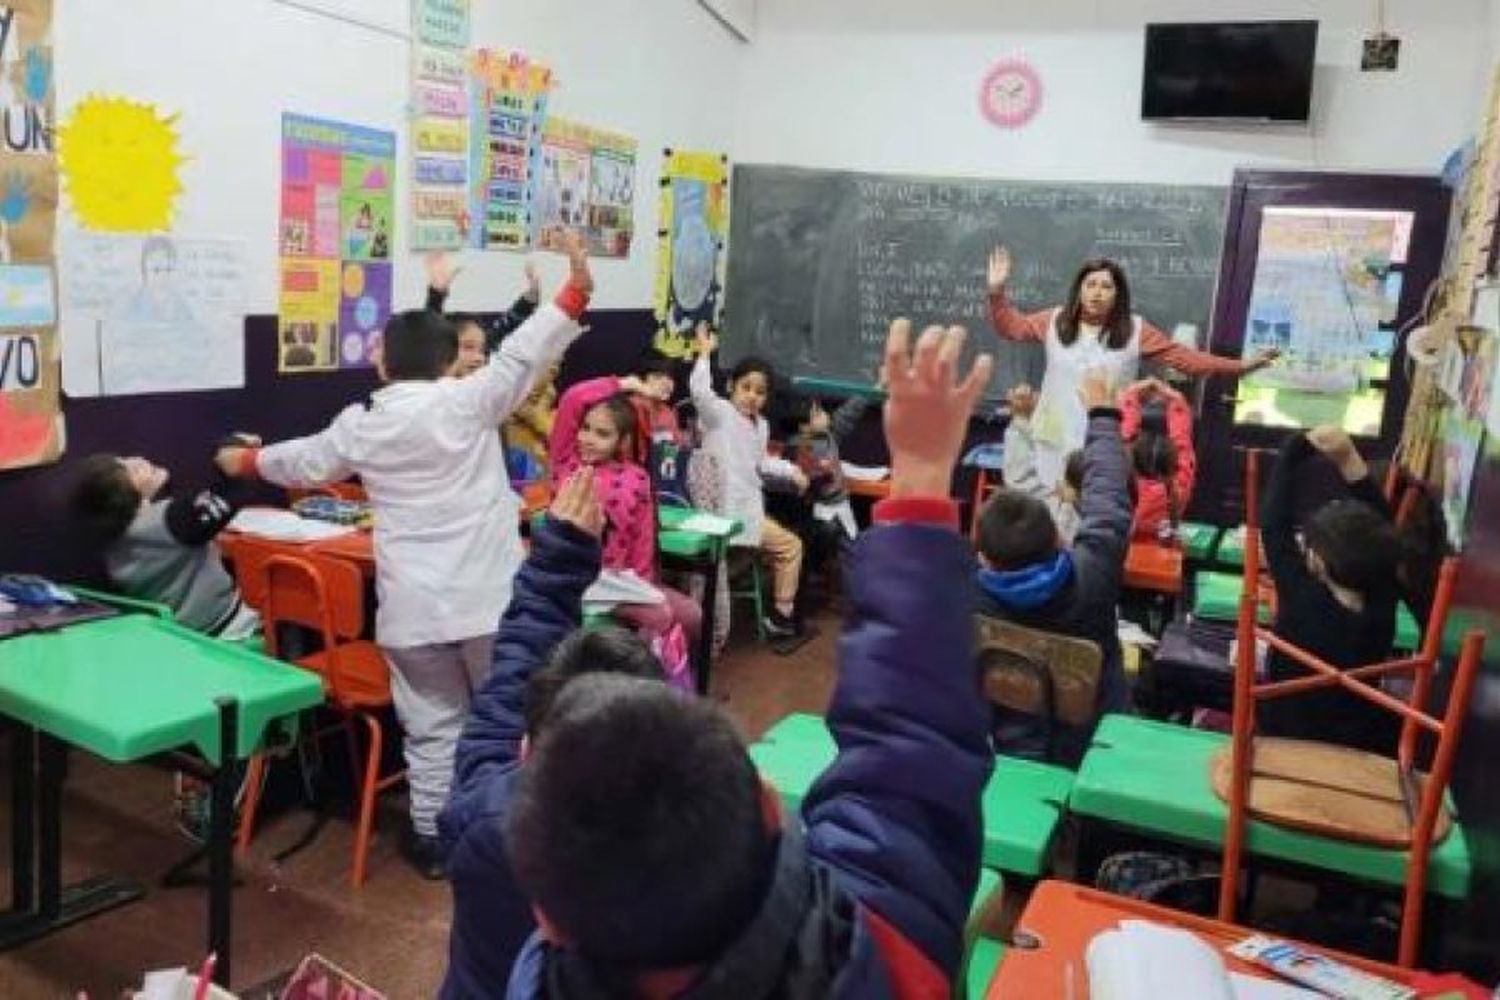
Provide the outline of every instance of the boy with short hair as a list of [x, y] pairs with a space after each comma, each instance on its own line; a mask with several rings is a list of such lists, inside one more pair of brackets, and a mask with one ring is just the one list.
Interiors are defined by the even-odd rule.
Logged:
[[452, 323], [431, 311], [412, 311], [392, 317], [383, 338], [379, 369], [386, 384], [366, 404], [349, 406], [322, 433], [257, 449], [225, 449], [218, 454], [221, 467], [232, 474], [256, 475], [282, 486], [313, 486], [359, 474], [373, 507], [378, 603], [376, 635], [391, 667], [392, 694], [403, 729], [413, 831], [403, 844], [405, 855], [426, 878], [443, 877], [435, 820], [451, 783], [454, 750], [473, 693], [489, 673], [494, 629], [509, 599], [511, 579], [522, 560], [518, 500], [509, 485], [496, 427], [520, 402], [539, 375], [575, 340], [593, 283], [582, 241], [575, 236], [568, 243], [572, 275], [554, 303], [542, 308], [507, 339], [485, 367], [466, 378], [445, 377], [456, 355], [457, 335]]
[[[980, 612], [1035, 629], [1087, 639], [1098, 644], [1103, 655], [1094, 720], [1107, 713], [1129, 711], [1130, 701], [1117, 631], [1117, 610], [1133, 512], [1128, 492], [1125, 456], [1120, 436], [1120, 411], [1106, 381], [1099, 377], [1089, 377], [1082, 390], [1089, 420], [1085, 445], [1078, 527], [1070, 548], [1064, 544], [1047, 503], [1032, 495], [1007, 488], [997, 491], [980, 514], [978, 545], [983, 568], [979, 571]], [[1077, 765], [1094, 731], [1092, 726], [1063, 728], [1054, 742], [1053, 757], [1061, 763]], [[996, 709], [996, 751], [1012, 753], [1011, 738], [1020, 739], [1019, 721], [1006, 709]]]
[[541, 929], [518, 958], [505, 995], [512, 998], [672, 997], [814, 997], [947, 996], [961, 961], [966, 914], [977, 882], [981, 839], [979, 796], [993, 765], [974, 669], [972, 557], [958, 531], [957, 505], [946, 494], [974, 403], [988, 380], [991, 360], [983, 358], [960, 386], [953, 382], [963, 332], [929, 329], [909, 355], [909, 323], [894, 324], [887, 351], [890, 392], [885, 421], [892, 458], [891, 497], [877, 507], [877, 525], [855, 546], [850, 619], [840, 645], [840, 676], [827, 718], [841, 751], [804, 801], [802, 822], [781, 817], [776, 796], [762, 784], [731, 721], [710, 701], [687, 699], [658, 683], [597, 673], [572, 680], [559, 693], [504, 805], [503, 847], [520, 886], [533, 901]]

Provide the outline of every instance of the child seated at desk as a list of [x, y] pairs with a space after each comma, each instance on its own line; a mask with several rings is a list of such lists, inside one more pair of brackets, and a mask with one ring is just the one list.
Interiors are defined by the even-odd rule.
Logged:
[[830, 415], [815, 398], [808, 403], [799, 421], [798, 433], [792, 440], [786, 457], [797, 465], [808, 481], [807, 499], [811, 501], [813, 521], [822, 526], [837, 540], [833, 551], [843, 553], [858, 535], [858, 528], [850, 500], [840, 452], [840, 444], [855, 428], [869, 407], [869, 399], [856, 394], [846, 400]]
[[[1276, 635], [1343, 670], [1380, 662], [1390, 658], [1395, 633], [1400, 547], [1385, 499], [1347, 433], [1330, 425], [1290, 437], [1278, 457], [1262, 500], [1261, 539], [1277, 593]], [[1398, 715], [1342, 690], [1323, 689], [1271, 700], [1258, 708], [1259, 730], [1266, 735], [1319, 740], [1393, 756], [1401, 723]], [[1319, 454], [1333, 462], [1349, 490], [1349, 497], [1329, 501], [1305, 521], [1300, 545], [1296, 531], [1296, 481], [1305, 461]], [[1274, 649], [1266, 660], [1269, 677], [1276, 681], [1307, 677], [1310, 673]]]
[[[978, 539], [981, 568], [978, 575], [980, 612], [1029, 627], [1097, 642], [1103, 656], [1096, 701], [1095, 721], [1104, 714], [1130, 711], [1131, 701], [1124, 673], [1116, 620], [1132, 513], [1127, 489], [1125, 457], [1119, 434], [1120, 416], [1114, 396], [1101, 376], [1086, 377], [1082, 393], [1089, 417], [1083, 458], [1079, 527], [1071, 547], [1064, 545], [1048, 505], [1036, 496], [1006, 488], [997, 491], [981, 512]], [[997, 753], [1037, 757], [1037, 722], [1019, 713], [996, 707], [994, 740]], [[1059, 727], [1053, 743], [1054, 760], [1076, 767], [1093, 734], [1090, 727]]]
[[657, 516], [654, 492], [649, 474], [639, 461], [637, 410], [633, 400], [650, 391], [646, 382], [635, 376], [620, 378], [608, 376], [571, 385], [561, 398], [551, 440], [550, 456], [554, 484], [558, 484], [583, 468], [592, 469], [607, 519], [604, 564], [605, 573], [630, 574], [662, 595], [662, 603], [625, 603], [615, 606], [613, 615], [656, 636], [664, 636], [674, 625], [681, 627], [690, 645], [696, 641], [702, 622], [701, 610], [691, 597], [661, 583], [657, 562]]
[[[540, 928], [516, 960], [505, 996], [519, 1000], [607, 997], [947, 997], [961, 963], [967, 911], [978, 880], [981, 839], [980, 794], [993, 766], [973, 676], [972, 558], [957, 531], [957, 506], [946, 494], [972, 409], [990, 373], [986, 357], [960, 386], [952, 383], [962, 332], [929, 330], [908, 356], [909, 325], [896, 324], [888, 348], [891, 393], [885, 422], [892, 455], [892, 496], [877, 507], [876, 526], [858, 542], [849, 622], [841, 641], [840, 676], [827, 717], [841, 752], [804, 801], [801, 819], [782, 817], [775, 793], [764, 787], [732, 722], [712, 701], [684, 698], [657, 682], [591, 673], [568, 682], [555, 698], [521, 766], [518, 726], [496, 748], [517, 777], [502, 789], [504, 858], [536, 911]], [[502, 983], [490, 982], [479, 995], [502, 996]]]
[[494, 631], [509, 598], [511, 580], [522, 560], [518, 500], [507, 479], [495, 426], [517, 406], [537, 377], [576, 339], [593, 284], [582, 238], [572, 233], [567, 242], [571, 276], [552, 305], [542, 307], [506, 340], [483, 369], [463, 379], [446, 376], [456, 355], [457, 332], [450, 322], [430, 310], [395, 315], [387, 325], [377, 368], [387, 383], [364, 404], [350, 405], [321, 433], [256, 449], [223, 449], [217, 461], [227, 473], [259, 477], [282, 486], [308, 487], [360, 474], [373, 510], [378, 602], [376, 637], [390, 666], [392, 696], [403, 731], [411, 805], [411, 832], [402, 842], [403, 853], [424, 878], [442, 878], [443, 867], [436, 837], [436, 815], [449, 793], [455, 746], [473, 693], [489, 673]]
[[1122, 436], [1129, 447], [1136, 494], [1132, 538], [1168, 540], [1174, 537], [1192, 494], [1196, 475], [1196, 457], [1193, 444], [1191, 409], [1182, 394], [1160, 380], [1152, 378], [1136, 382], [1121, 394]]
[[[208, 635], [230, 641], [244, 640], [260, 632], [260, 620], [255, 611], [244, 604], [234, 580], [224, 565], [214, 540], [231, 522], [241, 503], [241, 493], [228, 478], [216, 474], [209, 488], [193, 493], [168, 494], [169, 472], [144, 458], [97, 454], [83, 460], [70, 502], [72, 514], [90, 539], [101, 546], [109, 580], [126, 595], [167, 605], [179, 623]], [[258, 444], [258, 440], [247, 436], [238, 443]]]
[[735, 544], [755, 547], [768, 556], [772, 565], [774, 610], [762, 622], [767, 633], [781, 639], [802, 633], [795, 612], [804, 547], [798, 536], [765, 514], [764, 479], [778, 479], [792, 483], [800, 494], [807, 489], [808, 479], [793, 463], [769, 455], [769, 427], [762, 413], [769, 397], [773, 371], [769, 363], [757, 358], [743, 358], [730, 373], [728, 400], [714, 392], [711, 357], [718, 340], [706, 327], [700, 327], [696, 345], [698, 356], [690, 378], [692, 396], [703, 432], [704, 449], [716, 455], [723, 480], [726, 512], [745, 524]]

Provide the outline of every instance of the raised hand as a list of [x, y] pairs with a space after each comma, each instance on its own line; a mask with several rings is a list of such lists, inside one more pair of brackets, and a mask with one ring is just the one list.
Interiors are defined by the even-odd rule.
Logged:
[[1268, 367], [1274, 363], [1281, 355], [1280, 348], [1271, 347], [1262, 350], [1253, 357], [1242, 363], [1241, 374], [1250, 374]]
[[569, 260], [569, 283], [586, 294], [593, 293], [594, 281], [589, 265], [587, 242], [583, 235], [576, 230], [569, 229], [563, 236], [563, 249]]
[[694, 349], [699, 356], [711, 355], [718, 347], [718, 338], [709, 323], [705, 320], [699, 322], [695, 330]]
[[539, 303], [541, 298], [540, 276], [535, 261], [528, 257], [524, 265], [524, 273], [526, 281], [526, 286], [522, 296], [534, 304]]
[[1035, 412], [1038, 397], [1036, 391], [1027, 383], [1022, 383], [1007, 391], [1006, 399], [1013, 417], [1028, 418]]
[[1110, 381], [1103, 373], [1095, 371], [1085, 374], [1079, 388], [1079, 393], [1086, 410], [1116, 407], [1116, 400]]
[[889, 397], [883, 415], [892, 468], [891, 495], [946, 496], [976, 402], [990, 381], [993, 364], [990, 354], [980, 356], [967, 376], [956, 384], [957, 365], [966, 333], [961, 327], [928, 327], [911, 350], [911, 323], [901, 318], [891, 324], [885, 355], [885, 372]]
[[550, 517], [560, 522], [568, 523], [596, 539], [601, 537], [605, 523], [605, 517], [595, 484], [593, 467], [581, 466], [576, 472], [565, 480], [555, 496], [549, 510]]
[[444, 251], [431, 251], [426, 257], [426, 268], [429, 287], [444, 293], [449, 291], [454, 280], [462, 268], [455, 263], [451, 255]]
[[1333, 425], [1320, 425], [1308, 431], [1306, 435], [1310, 444], [1335, 464], [1346, 481], [1355, 482], [1368, 475], [1368, 468], [1349, 435], [1343, 429]]
[[1012, 260], [1009, 250], [1003, 246], [997, 246], [988, 257], [987, 278], [989, 290], [993, 295], [1003, 291], [1011, 272]]
[[620, 392], [628, 394], [647, 394], [647, 388], [642, 379], [634, 375], [626, 375], [618, 379], [618, 387]]

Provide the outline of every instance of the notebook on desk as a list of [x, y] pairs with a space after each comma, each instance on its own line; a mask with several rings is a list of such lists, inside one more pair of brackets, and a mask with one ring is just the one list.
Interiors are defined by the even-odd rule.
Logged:
[[53, 631], [71, 625], [112, 617], [120, 613], [117, 609], [103, 604], [81, 599], [74, 603], [44, 606], [20, 606], [0, 599], [0, 640], [28, 634]]

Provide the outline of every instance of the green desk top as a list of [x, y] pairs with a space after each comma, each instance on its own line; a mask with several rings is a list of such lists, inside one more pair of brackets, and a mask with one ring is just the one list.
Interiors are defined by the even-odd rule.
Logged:
[[201, 635], [166, 621], [134, 613], [0, 642], [0, 712], [113, 761], [125, 762], [191, 744], [213, 764], [219, 764], [219, 720], [214, 698], [227, 695], [239, 700], [239, 743], [234, 755], [243, 760], [258, 748], [268, 723], [322, 702], [322, 684], [314, 674]]
[[[1108, 716], [1102, 721], [1074, 782], [1068, 808], [1079, 816], [1100, 819], [1146, 833], [1202, 847], [1221, 847], [1227, 824], [1228, 806], [1213, 793], [1209, 780], [1209, 758], [1229, 741], [1227, 735], [1124, 716]], [[1369, 882], [1395, 886], [1405, 885], [1407, 853], [1353, 844], [1252, 820], [1247, 827], [1247, 852], [1251, 855], [1284, 860], [1340, 873]], [[1431, 856], [1428, 884], [1432, 892], [1459, 899], [1469, 895], [1470, 852], [1461, 826], [1457, 825]]]
[[[1193, 612], [1198, 617], [1209, 620], [1229, 622], [1237, 619], [1243, 575], [1212, 571], [1201, 571], [1195, 574]], [[1419, 624], [1405, 603], [1399, 603], [1397, 609], [1393, 647], [1397, 651], [1414, 652], [1420, 646], [1421, 630]], [[1445, 655], [1456, 655], [1461, 645], [1462, 636], [1445, 636], [1443, 651]], [[1262, 624], [1270, 624], [1270, 610], [1262, 604], [1259, 617]]]
[[729, 541], [743, 530], [742, 522], [729, 518], [733, 526], [724, 534], [718, 535], [683, 529], [679, 526], [695, 515], [703, 512], [693, 508], [662, 506], [658, 510], [658, 548], [661, 553], [672, 556], [693, 558], [711, 554], [716, 547]]
[[[1028, 877], [1043, 874], [1074, 775], [1063, 768], [997, 756], [995, 770], [981, 797], [985, 824], [982, 864]], [[774, 785], [789, 808], [797, 811], [814, 781], [832, 761], [837, 749], [821, 718], [809, 715], [791, 715], [778, 722], [749, 752], [763, 775]]]
[[1210, 559], [1219, 540], [1221, 529], [1214, 525], [1192, 522], [1183, 522], [1178, 526], [1185, 554], [1190, 559], [1196, 561], [1206, 561]]

